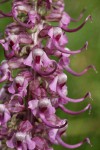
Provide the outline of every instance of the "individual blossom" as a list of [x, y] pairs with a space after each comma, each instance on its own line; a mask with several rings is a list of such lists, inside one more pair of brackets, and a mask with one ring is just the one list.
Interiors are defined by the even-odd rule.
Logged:
[[[58, 119], [55, 115], [55, 109], [51, 104], [49, 99], [45, 98], [43, 99], [37, 100], [33, 100], [29, 102], [29, 107], [31, 110], [34, 116], [38, 116], [39, 114], [39, 116], [44, 123], [48, 126], [52, 128], [62, 128], [67, 122], [66, 120], [62, 120]], [[51, 120], [52, 124], [50, 122]], [[56, 125], [57, 124], [59, 125]]]
[[13, 133], [13, 136], [12, 134], [11, 139], [7, 140], [6, 144], [7, 144], [8, 147], [12, 149], [12, 148], [23, 149], [28, 150], [26, 149], [33, 150], [35, 147], [35, 143], [32, 139], [31, 135], [29, 133], [32, 128], [32, 126], [29, 121], [24, 121], [26, 122], [22, 122], [19, 126], [19, 130]]

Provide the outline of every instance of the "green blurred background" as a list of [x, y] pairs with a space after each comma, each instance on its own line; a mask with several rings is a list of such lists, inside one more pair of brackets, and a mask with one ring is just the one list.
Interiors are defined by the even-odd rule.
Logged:
[[[100, 45], [100, 0], [65, 0], [66, 6], [66, 10], [70, 15], [71, 17], [76, 18], [78, 17], [80, 13], [85, 7], [86, 10], [83, 19], [78, 23], [71, 23], [70, 28], [76, 27], [84, 20], [87, 15], [91, 14], [93, 19], [93, 23], [88, 22], [83, 29], [82, 29], [76, 33], [67, 33], [69, 40], [68, 48], [73, 49], [79, 49], [87, 40], [89, 43], [88, 50], [77, 55], [71, 57], [71, 66], [74, 70], [78, 72], [83, 70], [86, 66], [90, 64], [94, 64], [97, 68], [98, 74], [97, 74], [92, 70], [91, 70], [83, 76], [81, 77], [75, 77], [67, 73], [68, 75], [68, 83], [67, 81], [68, 86], [69, 96], [74, 98], [78, 98], [82, 96], [89, 90], [92, 94], [93, 101], [87, 99], [83, 102], [79, 104], [68, 104], [67, 107], [72, 110], [79, 110], [81, 109], [89, 103], [92, 103], [92, 111], [90, 115], [89, 115], [88, 111], [81, 115], [77, 116], [70, 116], [63, 113], [60, 110], [56, 113], [62, 118], [67, 118], [69, 121], [69, 126], [67, 132], [67, 137], [64, 138], [65, 141], [69, 143], [74, 144], [80, 141], [86, 137], [88, 136], [90, 139], [93, 146], [91, 148], [89, 145], [85, 144], [80, 148], [77, 149], [80, 150], [99, 150], [100, 148], [100, 118], [99, 120], [100, 115], [99, 111], [100, 109], [99, 104], [100, 106], [100, 82], [99, 84], [100, 78], [100, 49], [99, 51]], [[5, 19], [0, 19], [0, 32], [3, 32], [7, 24], [13, 21], [7, 18]], [[10, 11], [11, 6], [9, 1], [8, 3], [1, 5], [0, 4], [0, 9], [1, 9], [6, 12]], [[0, 45], [0, 63], [3, 58], [4, 58], [3, 51], [2, 47]], [[55, 150], [64, 150], [66, 149], [60, 146], [54, 146]]]

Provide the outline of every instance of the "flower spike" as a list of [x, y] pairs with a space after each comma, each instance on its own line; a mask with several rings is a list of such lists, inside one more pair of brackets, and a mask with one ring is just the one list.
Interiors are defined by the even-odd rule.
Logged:
[[[83, 75], [90, 69], [96, 70], [95, 66], [91, 65], [87, 67], [82, 71], [78, 73], [70, 68], [70, 57], [83, 51], [87, 49], [88, 41], [78, 50], [71, 50], [66, 47], [68, 43], [68, 38], [65, 32], [75, 32], [82, 28], [91, 17], [90, 15], [86, 18], [84, 22], [78, 27], [73, 29], [68, 28], [70, 22], [76, 22], [80, 21], [83, 16], [84, 12], [83, 10], [77, 19], [74, 19], [69, 16], [69, 14], [64, 11], [64, 0], [14, 0], [11, 5], [12, 5], [11, 12], [5, 13], [0, 10], [0, 18], [4, 18], [11, 17], [13, 22], [6, 26], [4, 36], [0, 34], [0, 43], [4, 50], [5, 60], [1, 62], [0, 67], [0, 83], [4, 83], [0, 91], [0, 149], [7, 149], [30, 150], [53, 150], [53, 144], [60, 145], [66, 148], [73, 149], [77, 148], [81, 146], [85, 143], [89, 143], [91, 145], [89, 138], [86, 138], [82, 141], [78, 143], [73, 145], [65, 143], [61, 138], [62, 134], [66, 135], [66, 131], [68, 126], [68, 122], [67, 119], [61, 119], [57, 114], [57, 109], [61, 109], [65, 114], [73, 115], [78, 115], [83, 113], [92, 108], [91, 104], [87, 104], [87, 106], [82, 109], [78, 111], [73, 111], [68, 109], [64, 106], [68, 103], [78, 103], [83, 101], [87, 98], [91, 99], [91, 93], [87, 92], [83, 97], [76, 99], [68, 97], [68, 84], [67, 82], [68, 78], [67, 73], [71, 74], [78, 77]], [[0, 5], [8, 1], [6, 0], [1, 0]], [[57, 26], [53, 26], [51, 22], [55, 22]], [[66, 70], [66, 74], [65, 75], [64, 70]]]

